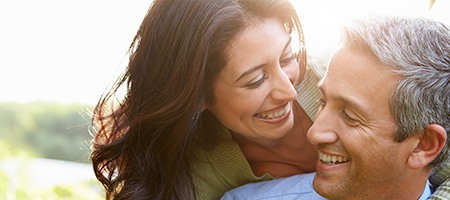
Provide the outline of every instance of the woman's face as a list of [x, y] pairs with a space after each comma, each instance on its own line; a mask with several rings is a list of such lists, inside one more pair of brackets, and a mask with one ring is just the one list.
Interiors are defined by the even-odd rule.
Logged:
[[215, 104], [206, 108], [223, 124], [233, 132], [256, 142], [278, 139], [286, 134], [293, 127], [294, 118], [292, 102], [296, 100], [297, 93], [293, 86], [299, 75], [299, 68], [296, 57], [291, 47], [291, 38], [281, 22], [274, 19], [259, 22], [244, 29], [231, 43], [227, 50], [228, 63], [219, 74], [214, 87]]

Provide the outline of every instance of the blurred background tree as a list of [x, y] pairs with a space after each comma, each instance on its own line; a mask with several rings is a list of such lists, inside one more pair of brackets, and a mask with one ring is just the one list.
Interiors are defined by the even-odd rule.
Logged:
[[90, 123], [89, 111], [93, 106], [82, 104], [69, 104], [50, 102], [33, 102], [29, 103], [3, 102], [0, 106], [0, 199], [39, 199], [58, 200], [62, 199], [97, 200], [104, 199], [102, 184], [95, 180], [90, 168], [89, 163], [90, 141], [92, 137], [89, 131]]
[[44, 102], [22, 103], [0, 103], [0, 140], [14, 147], [19, 148], [35, 156], [52, 159], [64, 160], [89, 163], [89, 153], [90, 149], [89, 144], [92, 137], [89, 132], [90, 120], [88, 113], [92, 106], [80, 104], [68, 104]]

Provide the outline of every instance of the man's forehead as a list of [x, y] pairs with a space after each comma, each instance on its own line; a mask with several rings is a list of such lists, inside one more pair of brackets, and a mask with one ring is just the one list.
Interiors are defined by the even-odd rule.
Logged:
[[381, 63], [368, 49], [360, 48], [352, 48], [356, 46], [341, 46], [333, 55], [324, 77], [318, 84], [320, 90], [327, 100], [337, 101], [353, 108], [363, 113], [372, 112], [373, 109], [368, 109], [384, 104], [388, 104], [390, 94], [393, 92], [398, 80], [395, 74], [386, 66]]

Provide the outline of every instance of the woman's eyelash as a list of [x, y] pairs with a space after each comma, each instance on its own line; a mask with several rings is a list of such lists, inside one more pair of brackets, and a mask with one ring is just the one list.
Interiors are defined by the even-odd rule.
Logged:
[[264, 73], [263, 76], [261, 78], [254, 82], [249, 83], [248, 85], [247, 83], [247, 87], [254, 88], [258, 87], [260, 85], [264, 82], [267, 77], [266, 73], [265, 75]]
[[297, 54], [293, 53], [292, 56], [289, 57], [280, 61], [281, 64], [286, 64], [295, 59], [296, 59], [297, 55], [296, 57]]
[[[253, 88], [255, 88], [262, 84], [265, 80], [266, 80], [267, 76], [266, 74], [263, 74], [263, 77], [254, 82], [252, 82], [246, 85], [246, 87]], [[289, 57], [280, 61], [281, 66], [284, 66], [288, 64], [292, 61], [296, 59], [298, 54], [294, 53]]]

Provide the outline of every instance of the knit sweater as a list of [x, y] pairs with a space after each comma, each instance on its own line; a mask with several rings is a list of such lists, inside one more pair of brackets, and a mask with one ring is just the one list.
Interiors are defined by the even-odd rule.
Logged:
[[220, 143], [210, 150], [198, 149], [197, 153], [198, 159], [193, 166], [193, 173], [194, 183], [196, 187], [197, 194], [197, 198], [203, 200], [213, 200], [218, 199], [227, 191], [236, 187], [252, 182], [273, 179], [269, 174], [259, 177], [254, 175], [250, 166], [240, 149], [239, 145], [232, 139], [230, 131], [223, 127], [218, 127], [217, 135], [218, 133], [220, 136]]

